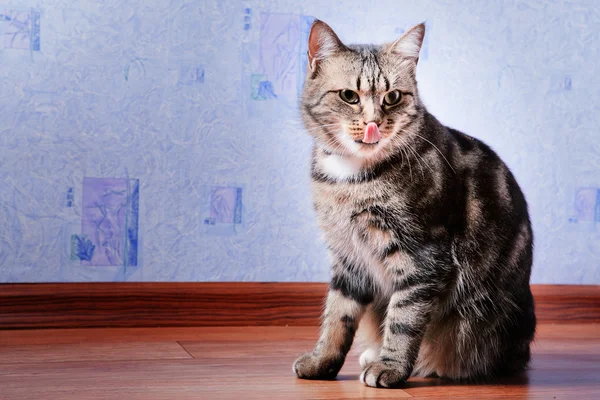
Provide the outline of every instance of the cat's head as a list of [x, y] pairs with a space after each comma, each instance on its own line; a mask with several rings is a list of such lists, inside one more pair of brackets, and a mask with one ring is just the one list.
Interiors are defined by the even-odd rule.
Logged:
[[425, 32], [424, 23], [413, 27], [393, 43], [380, 46], [366, 45], [344, 45], [328, 25], [318, 20], [313, 23], [309, 37], [307, 75], [302, 98], [302, 113], [304, 122], [309, 132], [316, 139], [316, 144], [327, 152], [342, 155], [349, 155], [366, 159], [381, 158], [394, 153], [396, 149], [404, 143], [415, 130], [423, 110], [417, 91], [416, 67]]

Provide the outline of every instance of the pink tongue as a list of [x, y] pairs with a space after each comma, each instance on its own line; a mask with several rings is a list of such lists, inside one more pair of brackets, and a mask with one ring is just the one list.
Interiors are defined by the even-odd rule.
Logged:
[[364, 137], [362, 141], [369, 144], [376, 143], [381, 139], [381, 135], [377, 125], [375, 122], [369, 122], [365, 128]]

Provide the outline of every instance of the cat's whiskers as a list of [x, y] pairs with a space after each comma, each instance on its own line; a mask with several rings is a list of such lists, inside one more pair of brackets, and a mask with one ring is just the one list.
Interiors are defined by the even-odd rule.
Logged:
[[435, 149], [442, 157], [448, 165], [455, 175], [457, 173], [444, 155], [439, 149], [437, 146], [427, 139], [422, 136], [415, 133], [415, 136], [420, 138], [424, 140], [433, 146]]
[[[348, 151], [348, 149], [342, 144], [338, 142], [333, 142], [334, 146], [335, 145], [332, 149], [334, 150], [330, 153], [340, 156], [344, 157], [350, 155], [351, 157], [352, 153], [347, 153]], [[338, 148], [339, 149], [343, 149], [341, 153], [337, 153]], [[329, 143], [325, 143], [328, 144], [329, 146]]]
[[402, 143], [400, 144], [407, 146], [407, 147], [415, 156], [421, 167], [422, 173], [423, 175], [423, 170], [422, 166], [421, 161], [422, 160], [428, 168], [433, 175], [434, 172], [429, 163], [420, 155], [418, 153], [411, 145], [408, 141], [401, 138], [398, 140]]
[[406, 149], [407, 149], [409, 154], [413, 154], [415, 158], [418, 163], [421, 170], [422, 177], [424, 180], [424, 173], [422, 164], [419, 158], [419, 156], [411, 147], [411, 146], [406, 143], [405, 144], [403, 140], [402, 143], [403, 144], [404, 144]]
[[405, 155], [407, 159], [407, 163], [409, 167], [409, 173], [411, 181], [411, 183], [413, 182], [412, 171], [412, 169], [409, 157], [406, 153], [404, 148], [400, 147], [401, 152]]
[[329, 124], [321, 125], [311, 128], [305, 129], [307, 132], [311, 132], [334, 126], [339, 126], [339, 124], [337, 123], [333, 124]]

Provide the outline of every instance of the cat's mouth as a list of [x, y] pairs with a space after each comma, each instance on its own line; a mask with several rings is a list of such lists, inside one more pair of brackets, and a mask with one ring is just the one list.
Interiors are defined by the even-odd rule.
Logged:
[[362, 139], [354, 140], [356, 144], [357, 143], [364, 146], [371, 147], [375, 146], [381, 141], [382, 137], [381, 133], [379, 130], [378, 125], [374, 122], [370, 122], [366, 125]]
[[380, 143], [379, 142], [370, 143], [366, 143], [362, 141], [364, 140], [354, 140], [355, 143], [369, 147], [373, 147]]

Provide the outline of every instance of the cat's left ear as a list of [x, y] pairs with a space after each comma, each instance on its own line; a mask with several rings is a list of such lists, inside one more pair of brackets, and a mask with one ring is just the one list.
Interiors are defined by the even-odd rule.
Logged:
[[402, 36], [389, 46], [388, 51], [389, 53], [398, 55], [404, 58], [414, 60], [415, 64], [418, 62], [420, 50], [422, 45], [425, 33], [425, 24], [421, 23], [413, 27], [403, 34]]

